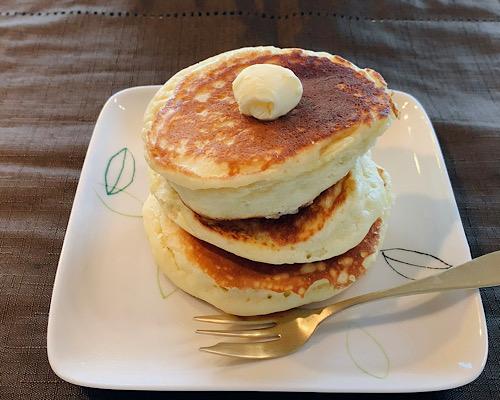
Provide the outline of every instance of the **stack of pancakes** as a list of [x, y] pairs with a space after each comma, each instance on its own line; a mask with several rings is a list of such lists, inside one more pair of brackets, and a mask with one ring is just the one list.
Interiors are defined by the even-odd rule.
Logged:
[[[258, 315], [284, 310], [331, 297], [357, 280], [373, 261], [383, 238], [385, 223], [392, 201], [389, 176], [371, 160], [369, 150], [395, 117], [397, 112], [384, 79], [373, 70], [359, 68], [338, 56], [297, 49], [281, 49], [270, 47], [237, 49], [214, 57], [178, 72], [158, 91], [146, 110], [143, 133], [147, 160], [151, 168], [151, 194], [144, 206], [144, 222], [155, 259], [166, 276], [181, 289], [229, 313], [240, 315]], [[252, 64], [273, 63], [291, 69], [302, 82], [303, 96], [296, 108], [276, 120], [264, 122], [240, 113], [232, 92], [232, 82], [241, 70]]]

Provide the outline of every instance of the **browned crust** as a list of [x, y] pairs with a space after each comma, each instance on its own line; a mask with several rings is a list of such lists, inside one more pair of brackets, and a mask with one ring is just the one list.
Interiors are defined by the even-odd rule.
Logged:
[[[190, 157], [195, 163], [197, 159], [208, 159], [227, 166], [229, 176], [237, 175], [248, 166], [255, 166], [262, 171], [282, 162], [317, 142], [337, 140], [349, 134], [361, 124], [371, 124], [372, 120], [385, 118], [391, 113], [393, 106], [389, 95], [382, 87], [378, 87], [361, 73], [354, 70], [348, 62], [337, 56], [334, 62], [328, 58], [306, 55], [298, 49], [284, 54], [276, 54], [253, 52], [232, 59], [207, 72], [201, 77], [192, 74], [183, 80], [175, 90], [175, 94], [158, 113], [150, 130], [146, 135], [148, 156], [155, 163], [163, 168], [193, 175], [193, 172], [179, 165], [179, 157]], [[240, 114], [232, 93], [232, 82], [242, 69], [255, 63], [273, 63], [289, 68], [299, 77], [303, 85], [303, 96], [298, 106], [288, 114], [274, 121], [264, 122]], [[202, 93], [210, 93], [210, 99], [206, 102], [195, 101], [195, 96]]]
[[380, 238], [381, 219], [378, 219], [372, 226], [362, 242], [352, 249], [341, 255], [322, 261], [304, 264], [295, 264], [275, 265], [251, 261], [227, 252], [217, 247], [197, 239], [184, 231], [180, 230], [180, 239], [186, 249], [187, 259], [200, 268], [216, 282], [221, 288], [256, 289], [266, 289], [280, 293], [289, 293], [293, 292], [303, 296], [309, 287], [316, 281], [325, 279], [335, 288], [339, 289], [347, 287], [355, 280], [364, 274], [366, 270], [364, 263], [365, 259], [376, 251]]
[[390, 101], [390, 103], [391, 109], [395, 117], [399, 119], [400, 115], [400, 112], [396, 104], [393, 101], [391, 96]]
[[237, 220], [214, 220], [195, 214], [199, 222], [209, 229], [224, 237], [246, 242], [254, 242], [258, 240], [260, 244], [272, 248], [278, 248], [287, 245], [305, 241], [322, 229], [324, 225], [338, 208], [342, 206], [355, 186], [355, 182], [350, 173], [348, 175], [329, 188], [322, 192], [311, 204], [300, 209], [298, 213], [285, 215], [276, 219], [256, 218]]

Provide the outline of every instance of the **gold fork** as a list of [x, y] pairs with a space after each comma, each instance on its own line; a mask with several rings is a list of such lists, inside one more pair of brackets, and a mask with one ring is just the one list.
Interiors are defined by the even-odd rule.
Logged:
[[212, 330], [198, 329], [196, 333], [237, 338], [252, 339], [251, 341], [237, 342], [222, 342], [210, 347], [201, 347], [201, 351], [227, 356], [252, 359], [264, 359], [284, 356], [297, 350], [308, 341], [320, 323], [329, 317], [355, 305], [385, 298], [418, 294], [455, 289], [468, 289], [500, 285], [500, 251], [496, 251], [473, 260], [439, 274], [386, 290], [369, 293], [341, 301], [328, 306], [312, 309], [296, 309], [285, 312], [253, 317], [239, 317], [225, 314], [219, 315], [194, 317], [197, 321], [228, 325], [231, 329], [223, 330]]

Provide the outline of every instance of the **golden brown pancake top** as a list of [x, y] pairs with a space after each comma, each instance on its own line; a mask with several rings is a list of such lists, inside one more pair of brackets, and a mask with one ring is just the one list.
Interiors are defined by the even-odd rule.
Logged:
[[258, 241], [260, 245], [272, 248], [278, 248], [282, 246], [305, 241], [322, 229], [331, 216], [346, 200], [356, 184], [350, 173], [348, 175], [329, 188], [322, 192], [310, 205], [303, 207], [295, 214], [283, 215], [278, 219], [256, 218], [237, 220], [214, 220], [203, 217], [197, 214], [194, 215], [204, 226], [220, 235], [240, 241], [251, 242]]
[[187, 258], [209, 275], [221, 288], [257, 289], [266, 289], [285, 294], [293, 292], [303, 296], [309, 287], [315, 282], [322, 279], [327, 279], [334, 288], [344, 288], [365, 273], [364, 259], [376, 251], [380, 237], [379, 232], [382, 222], [379, 218], [372, 226], [362, 242], [344, 254], [326, 260], [311, 263], [276, 265], [257, 262], [242, 258], [196, 238], [184, 231], [179, 229], [180, 240], [186, 248]]
[[[393, 106], [388, 93], [351, 67], [349, 63], [337, 55], [334, 62], [328, 58], [308, 55], [297, 49], [287, 53], [277, 54], [253, 52], [233, 58], [201, 73], [188, 75], [176, 88], [174, 94], [156, 116], [151, 129], [146, 135], [149, 158], [164, 168], [194, 176], [193, 171], [182, 166], [182, 160], [188, 157], [191, 162], [208, 159], [219, 165], [224, 164], [230, 177], [250, 170], [256, 172], [266, 170], [272, 165], [281, 163], [308, 147], [325, 140], [339, 139], [348, 135], [361, 124], [370, 124], [373, 120], [387, 117], [391, 112]], [[291, 69], [301, 80], [303, 87], [303, 96], [296, 108], [278, 120], [264, 122], [240, 113], [232, 92], [232, 82], [244, 67], [259, 63], [272, 63]], [[372, 71], [378, 78], [385, 85], [382, 77]]]

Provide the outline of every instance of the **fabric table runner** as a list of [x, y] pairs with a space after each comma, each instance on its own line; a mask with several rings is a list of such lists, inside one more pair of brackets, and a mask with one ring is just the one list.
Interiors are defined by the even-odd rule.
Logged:
[[[500, 239], [500, 2], [496, 1], [346, 1], [147, 1], [81, 2], [77, 1], [41, 2], [5, 0], [0, 5], [0, 399], [75, 399], [167, 397], [172, 394], [104, 391], [79, 387], [62, 381], [51, 371], [46, 355], [46, 329], [52, 287], [72, 203], [86, 151], [98, 113], [108, 97], [121, 89], [141, 85], [161, 84], [181, 68], [220, 52], [240, 47], [266, 44], [322, 50], [341, 55], [363, 67], [368, 66], [382, 73], [391, 88], [403, 90], [415, 96], [429, 113], [439, 139], [473, 257], [499, 249]], [[443, 392], [399, 396], [406, 399], [500, 399], [500, 289], [481, 290], [489, 333], [489, 356], [485, 370], [476, 381], [463, 387]], [[235, 395], [214, 393], [206, 395], [187, 393], [184, 397], [229, 398]], [[260, 393], [256, 397], [278, 397], [287, 395]], [[328, 398], [334, 395], [307, 395], [307, 398]], [[293, 399], [306, 395], [288, 394]]]

